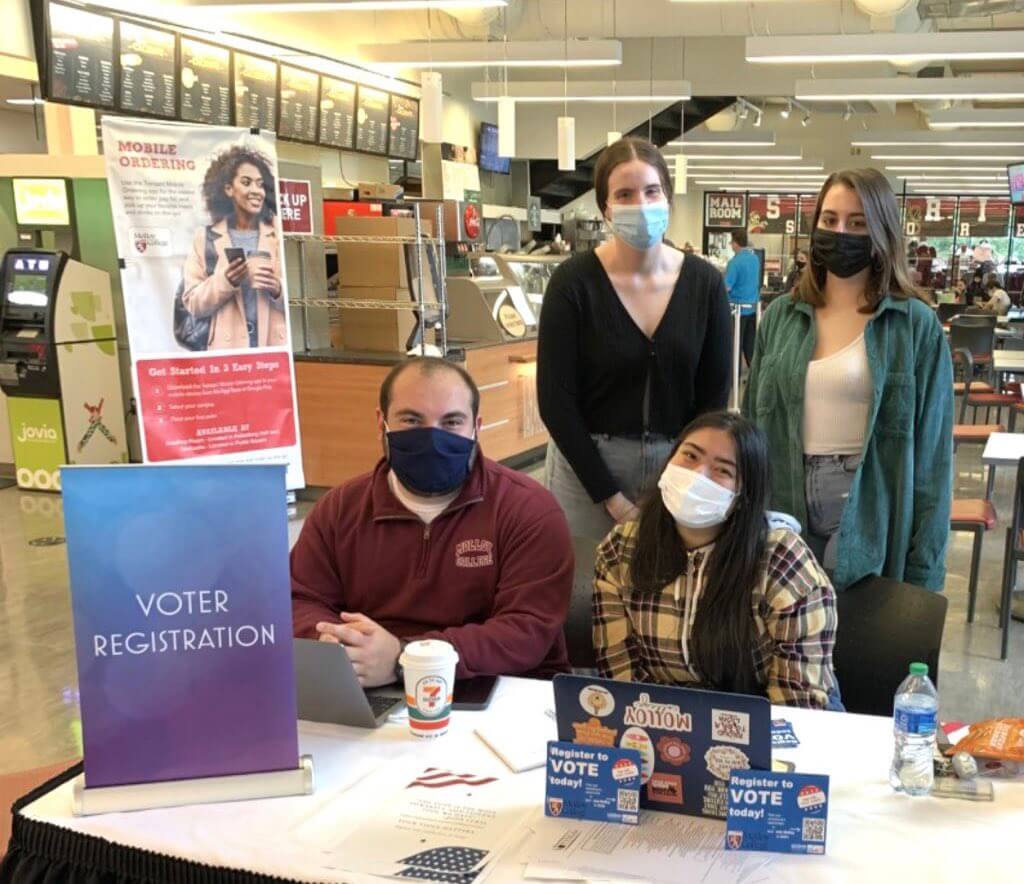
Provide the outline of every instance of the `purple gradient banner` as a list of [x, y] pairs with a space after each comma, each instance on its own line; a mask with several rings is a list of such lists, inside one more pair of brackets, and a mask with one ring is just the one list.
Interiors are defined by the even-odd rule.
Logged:
[[63, 498], [82, 714], [86, 786], [95, 787], [289, 769], [299, 766], [292, 643], [285, 475], [284, 465], [154, 466], [62, 467]]

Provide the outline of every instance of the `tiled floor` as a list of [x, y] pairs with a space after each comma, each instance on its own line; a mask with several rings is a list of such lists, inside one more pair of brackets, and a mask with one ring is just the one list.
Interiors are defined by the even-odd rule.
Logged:
[[[81, 739], [75, 689], [76, 678], [60, 500], [54, 496], [21, 492], [14, 488], [0, 491], [0, 774], [59, 761], [80, 754]], [[949, 549], [946, 593], [950, 601], [941, 661], [940, 684], [942, 715], [968, 721], [988, 716], [1021, 714], [1024, 677], [1024, 625], [1013, 623], [1008, 661], [998, 660], [999, 634], [995, 609], [1002, 561], [1004, 527], [1002, 523], [985, 538], [976, 623], [966, 625], [967, 574], [971, 546], [969, 535], [955, 535]], [[979, 448], [965, 449], [958, 458], [957, 494], [979, 497], [983, 489]], [[1002, 512], [1009, 506], [1015, 476], [1012, 468], [998, 470], [995, 499]], [[290, 525], [293, 542], [310, 504], [299, 503], [298, 516]]]

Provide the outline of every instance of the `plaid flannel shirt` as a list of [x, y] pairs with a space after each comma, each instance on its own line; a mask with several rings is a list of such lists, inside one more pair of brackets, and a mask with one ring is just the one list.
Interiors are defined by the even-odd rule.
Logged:
[[[799, 535], [785, 528], [769, 531], [764, 558], [764, 576], [752, 593], [752, 604], [757, 637], [752, 652], [757, 676], [771, 702], [781, 705], [828, 708], [830, 695], [839, 695], [831, 660], [837, 624], [834, 590], [830, 582]], [[619, 680], [701, 686], [704, 681], [693, 660], [688, 666], [683, 655], [683, 599], [677, 600], [674, 581], [655, 594], [636, 593], [630, 584], [629, 566], [636, 549], [636, 521], [617, 526], [598, 547], [595, 568], [593, 641], [600, 675]]]

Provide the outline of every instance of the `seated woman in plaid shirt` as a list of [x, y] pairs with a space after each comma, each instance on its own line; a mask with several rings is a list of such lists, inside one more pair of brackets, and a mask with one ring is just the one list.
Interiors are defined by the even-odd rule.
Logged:
[[617, 525], [597, 549], [594, 597], [594, 643], [599, 674], [615, 679], [706, 687], [729, 692], [766, 695], [774, 704], [841, 709], [832, 661], [837, 622], [834, 591], [828, 578], [798, 534], [786, 528], [771, 529], [765, 514], [768, 500], [768, 455], [765, 434], [741, 416], [721, 412], [703, 415], [687, 427], [659, 482], [660, 494], [652, 494], [643, 505], [639, 520]]

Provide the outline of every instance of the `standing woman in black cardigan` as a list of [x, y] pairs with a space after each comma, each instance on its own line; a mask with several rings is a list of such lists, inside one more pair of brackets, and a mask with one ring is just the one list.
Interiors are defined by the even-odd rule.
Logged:
[[662, 243], [668, 224], [671, 181], [667, 165], [658, 149], [645, 140], [627, 137], [606, 148], [596, 165], [594, 182], [597, 206], [615, 235], [592, 251], [572, 257], [557, 269], [546, 291], [540, 318], [537, 377], [540, 413], [551, 435], [546, 464], [546, 483], [564, 509], [574, 535], [602, 539], [616, 523], [637, 519], [640, 497], [655, 487], [678, 432], [699, 414], [726, 406], [731, 378], [731, 322], [726, 290], [720, 273], [704, 260]]

